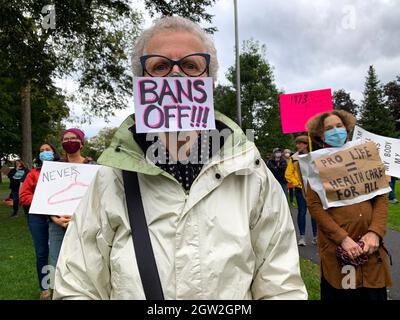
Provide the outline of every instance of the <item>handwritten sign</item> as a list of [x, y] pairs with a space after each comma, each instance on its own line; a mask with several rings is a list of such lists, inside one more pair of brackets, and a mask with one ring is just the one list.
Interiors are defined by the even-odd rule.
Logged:
[[372, 133], [365, 130], [358, 126], [355, 126], [353, 137], [353, 141], [356, 140], [367, 141], [371, 141], [375, 142], [379, 151], [380, 156], [384, 164], [386, 175], [395, 177], [400, 178], [400, 139], [391, 138], [378, 135]]
[[333, 109], [331, 89], [323, 89], [319, 90], [280, 95], [280, 108], [282, 127], [283, 133], [302, 132], [307, 130], [305, 126], [307, 121], [312, 117], [319, 113], [332, 111]]
[[323, 184], [328, 202], [332, 202], [356, 198], [362, 195], [368, 195], [378, 190], [387, 188], [388, 184], [385, 178], [385, 172], [383, 163], [379, 156], [376, 145], [372, 141], [364, 144], [336, 152], [324, 157], [315, 160], [315, 164], [319, 172], [321, 181]]
[[313, 190], [318, 193], [324, 208], [343, 206], [362, 202], [370, 199], [378, 195], [391, 191], [385, 176], [384, 164], [380, 158], [376, 145], [372, 142], [364, 143], [360, 141], [347, 142], [342, 148], [328, 148], [315, 151], [306, 156], [299, 156], [299, 161], [303, 179], [309, 182]]
[[95, 175], [100, 167], [97, 165], [79, 164], [63, 162], [44, 161], [39, 177], [38, 183], [36, 187], [29, 213], [34, 214], [61, 215], [72, 215]]
[[134, 79], [134, 91], [135, 113], [136, 132], [140, 133], [155, 132], [204, 130], [215, 129], [215, 124], [213, 98], [213, 79], [210, 77], [138, 77]]

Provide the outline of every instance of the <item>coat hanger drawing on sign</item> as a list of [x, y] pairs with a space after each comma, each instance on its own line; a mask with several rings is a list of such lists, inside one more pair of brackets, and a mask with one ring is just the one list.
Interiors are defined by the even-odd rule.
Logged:
[[58, 196], [64, 194], [73, 188], [80, 187], [84, 187], [86, 188], [90, 185], [77, 181], [78, 174], [75, 174], [75, 178], [73, 182], [67, 187], [54, 193], [48, 198], [47, 202], [49, 205], [53, 205], [71, 201], [78, 200], [82, 198], [82, 196], [74, 197], [67, 197], [57, 200], [53, 200]]

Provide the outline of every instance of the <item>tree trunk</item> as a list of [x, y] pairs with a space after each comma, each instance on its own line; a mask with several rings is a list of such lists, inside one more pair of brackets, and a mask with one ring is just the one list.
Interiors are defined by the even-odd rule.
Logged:
[[31, 112], [31, 83], [30, 79], [25, 79], [22, 83], [20, 90], [21, 102], [21, 118], [22, 140], [22, 159], [26, 166], [30, 169], [32, 165], [32, 147]]

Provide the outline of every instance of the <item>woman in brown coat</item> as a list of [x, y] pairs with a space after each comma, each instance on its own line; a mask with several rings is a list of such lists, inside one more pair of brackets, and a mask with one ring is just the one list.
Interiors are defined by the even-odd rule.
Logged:
[[[307, 192], [307, 203], [311, 216], [316, 219], [318, 226], [318, 245], [320, 257], [321, 279], [321, 300], [387, 300], [387, 294], [386, 287], [391, 285], [391, 279], [389, 271], [386, 250], [383, 246], [382, 240], [386, 231], [388, 208], [387, 198], [384, 194], [356, 204], [339, 207], [334, 207], [324, 210], [319, 197], [308, 185]], [[319, 141], [322, 147], [341, 147], [348, 140], [348, 136], [356, 122], [354, 115], [341, 110], [320, 114], [309, 120], [307, 126], [313, 141]], [[368, 261], [362, 264], [355, 263], [341, 266], [335, 254], [339, 245], [353, 262], [359, 261], [368, 257]]]

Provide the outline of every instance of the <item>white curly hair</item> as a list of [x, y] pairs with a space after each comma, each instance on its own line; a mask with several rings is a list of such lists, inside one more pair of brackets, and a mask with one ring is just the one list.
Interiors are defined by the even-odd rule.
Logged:
[[156, 34], [164, 32], [177, 31], [187, 31], [198, 37], [203, 43], [206, 49], [206, 53], [210, 54], [211, 58], [210, 61], [209, 74], [216, 82], [217, 78], [218, 66], [217, 51], [214, 45], [214, 42], [208, 34], [197, 24], [188, 19], [177, 16], [168, 16], [157, 19], [151, 27], [143, 31], [141, 35], [136, 39], [133, 50], [132, 59], [132, 70], [134, 76], [143, 76], [143, 70], [140, 61], [140, 57], [144, 55], [145, 46], [148, 41]]

